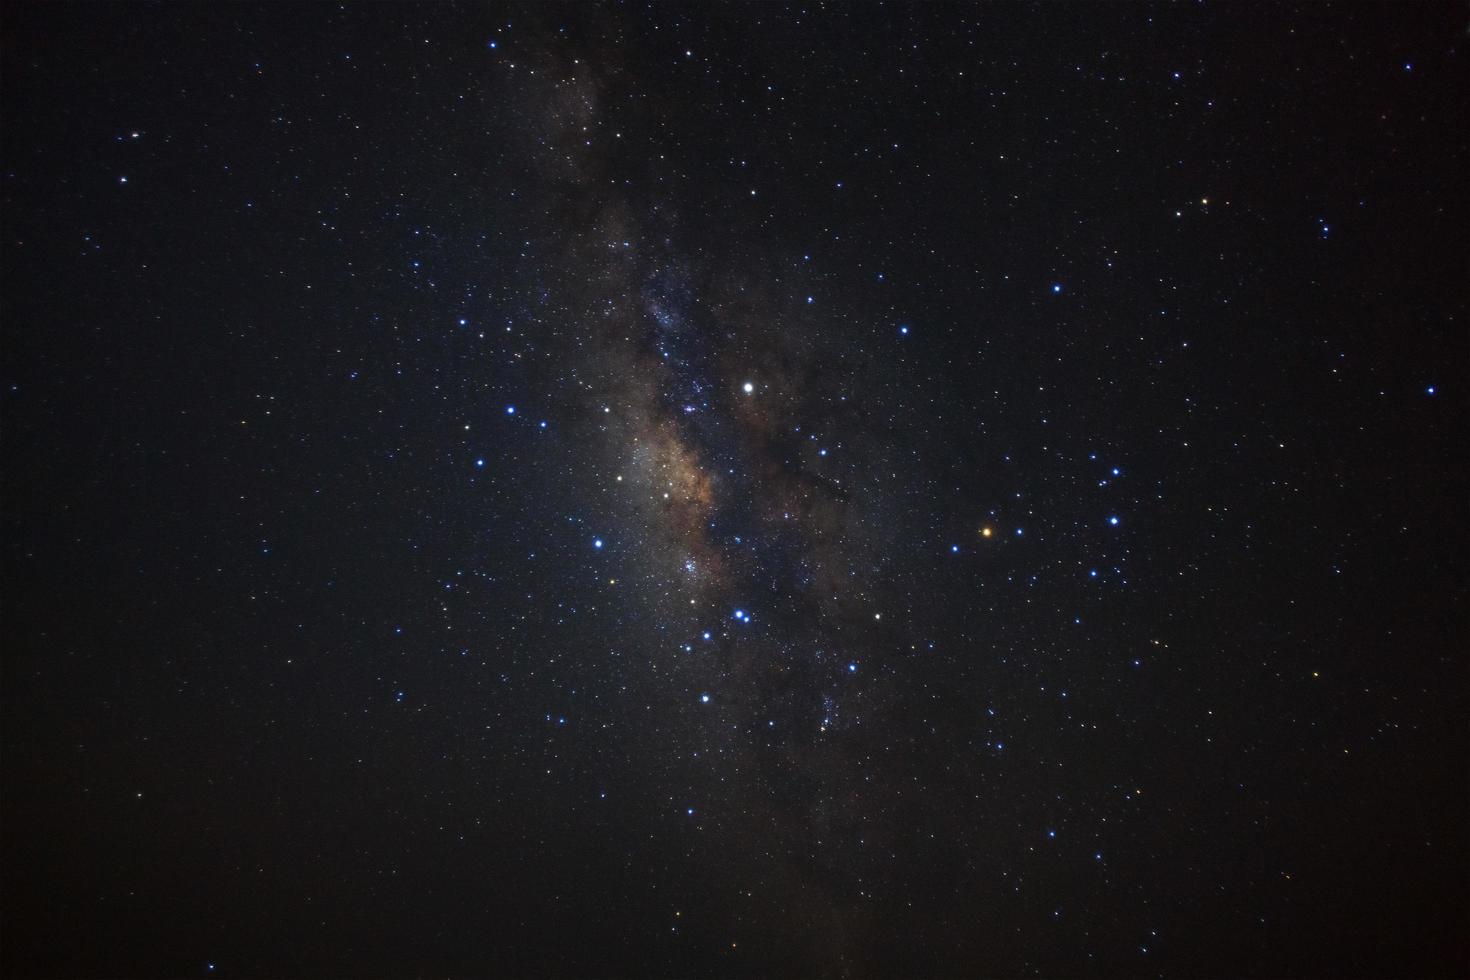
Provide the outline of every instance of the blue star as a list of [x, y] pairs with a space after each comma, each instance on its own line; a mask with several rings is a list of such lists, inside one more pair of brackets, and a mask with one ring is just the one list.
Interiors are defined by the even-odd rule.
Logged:
[[705, 630], [702, 634], [703, 640], [707, 641], [711, 640], [711, 633]]
[[710, 695], [706, 693], [700, 695], [700, 699], [701, 703], [708, 703], [710, 700]]
[[1022, 528], [1017, 528], [1015, 532], [1017, 536], [1023, 536], [1024, 532]]
[[515, 415], [516, 410], [514, 405], [508, 405], [506, 408], [506, 415]]
[[909, 327], [906, 325], [902, 325], [898, 328], [901, 335], [908, 335], [909, 331]]
[[951, 544], [951, 553], [958, 553], [960, 549], [957, 544]]
[[475, 463], [476, 467], [483, 467], [485, 464], [485, 460], [482, 458], [476, 458]]
[[1436, 394], [1436, 390], [1435, 386], [1428, 386], [1426, 389], [1426, 395], [1432, 396]]
[[1114, 467], [1111, 471], [1112, 475], [1116, 477], [1120, 476], [1120, 472], [1119, 468]]
[[1051, 292], [1054, 294], [1060, 294], [1063, 288], [1061, 283], [1053, 283], [1051, 286]]
[[602, 549], [604, 542], [599, 538], [595, 538], [593, 541], [593, 545], [594, 549]]
[[854, 673], [858, 670], [857, 663], [853, 662], [849, 663], [847, 668], [850, 673]]
[[1116, 516], [1110, 516], [1107, 522], [1111, 525], [1116, 526], [1119, 524], [1119, 518]]

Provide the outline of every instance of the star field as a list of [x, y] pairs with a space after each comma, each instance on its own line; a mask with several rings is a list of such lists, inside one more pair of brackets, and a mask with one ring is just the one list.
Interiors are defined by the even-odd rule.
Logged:
[[1467, 776], [1467, 118], [1464, 9], [1454, 6], [582, 5], [11, 6], [2, 36], [4, 646], [0, 969], [12, 976], [1458, 976], [1470, 971], [1470, 780]]

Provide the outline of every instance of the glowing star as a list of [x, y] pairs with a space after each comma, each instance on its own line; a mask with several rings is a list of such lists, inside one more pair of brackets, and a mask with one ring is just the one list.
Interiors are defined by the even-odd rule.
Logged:
[[1051, 292], [1054, 294], [1060, 294], [1063, 288], [1061, 283], [1053, 283], [1051, 286]]
[[506, 408], [506, 415], [514, 415], [516, 411], [515, 405], [508, 405]]
[[1110, 516], [1107, 522], [1111, 525], [1116, 526], [1119, 524], [1119, 518], [1116, 516]]
[[908, 335], [910, 329], [907, 325], [899, 326], [899, 331], [901, 335]]
[[748, 394], [753, 393], [754, 389], [753, 383], [749, 382], [745, 382], [743, 385], [743, 391]]
[[981, 528], [981, 532], [982, 537], [987, 538], [992, 537], [993, 531], [989, 526]]
[[708, 703], [710, 700], [710, 696], [706, 693], [700, 695], [700, 699], [701, 703]]
[[858, 670], [856, 662], [848, 664], [847, 668], [850, 673], [854, 673]]
[[593, 545], [594, 549], [602, 549], [604, 542], [599, 538], [595, 538], [593, 541]]

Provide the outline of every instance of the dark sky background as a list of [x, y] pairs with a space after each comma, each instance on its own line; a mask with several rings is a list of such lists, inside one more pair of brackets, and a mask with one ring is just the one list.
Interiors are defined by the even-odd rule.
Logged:
[[1470, 728], [1467, 724], [1467, 447], [1470, 118], [1466, 4], [1327, 5], [72, 5], [7, 3], [3, 13], [0, 382], [4, 586], [0, 965], [8, 976], [1464, 976], [1470, 969]]

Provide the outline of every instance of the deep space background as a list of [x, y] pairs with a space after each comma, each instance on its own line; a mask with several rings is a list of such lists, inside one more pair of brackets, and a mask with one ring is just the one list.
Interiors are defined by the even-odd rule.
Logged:
[[9, 976], [1462, 976], [1470, 972], [1470, 732], [1467, 722], [1467, 446], [1470, 123], [1466, 4], [1329, 5], [6, 4], [0, 19], [0, 444], [3, 466], [0, 968]]

